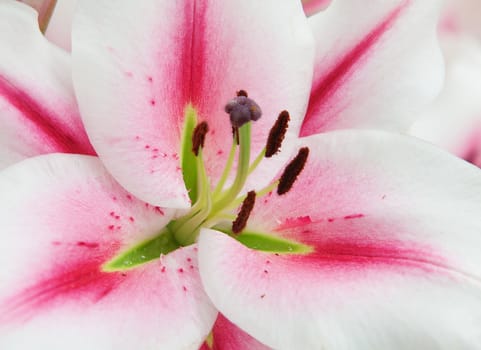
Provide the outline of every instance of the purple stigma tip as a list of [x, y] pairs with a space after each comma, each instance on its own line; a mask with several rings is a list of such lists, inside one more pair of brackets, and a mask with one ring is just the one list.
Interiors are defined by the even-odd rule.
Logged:
[[240, 95], [229, 101], [225, 107], [225, 110], [230, 116], [231, 125], [238, 128], [250, 121], [257, 121], [262, 116], [262, 112], [258, 104], [253, 100], [243, 95]]

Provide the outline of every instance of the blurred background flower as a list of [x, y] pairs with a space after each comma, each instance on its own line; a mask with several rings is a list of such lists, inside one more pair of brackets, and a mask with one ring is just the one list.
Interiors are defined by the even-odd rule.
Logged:
[[429, 141], [476, 165], [481, 167], [481, 20], [481, 2], [477, 0], [448, 1], [438, 28], [439, 36], [446, 63], [446, 77], [444, 89], [434, 103], [426, 109], [421, 119], [413, 125], [411, 131], [413, 135]]

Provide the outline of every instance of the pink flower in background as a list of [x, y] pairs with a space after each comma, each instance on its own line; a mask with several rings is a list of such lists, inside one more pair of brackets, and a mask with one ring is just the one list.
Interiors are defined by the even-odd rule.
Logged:
[[446, 62], [446, 77], [445, 86], [442, 92], [432, 105], [427, 108], [420, 119], [412, 126], [411, 134], [431, 142], [476, 165], [481, 167], [481, 26], [479, 20], [481, 5], [479, 1], [464, 0], [460, 1], [447, 1], [439, 27], [439, 34]]
[[[0, 2], [0, 39], [4, 55], [0, 56], [0, 159], [5, 170], [0, 173], [0, 233], [0, 334], [1, 349], [130, 349], [267, 348], [399, 349], [414, 348], [433, 349], [472, 348], [481, 341], [479, 271], [481, 177], [477, 170], [445, 153], [405, 136], [376, 131], [336, 130], [351, 128], [407, 129], [417, 110], [433, 100], [442, 82], [442, 67], [435, 37], [437, 1], [374, 1], [370, 3], [337, 0], [325, 11], [306, 19], [299, 2], [142, 1], [81, 1], [74, 24], [72, 56], [48, 43], [37, 30], [33, 12], [15, 2]], [[246, 90], [258, 106], [240, 92], [234, 105], [240, 114], [262, 111], [262, 118], [239, 128], [239, 157], [229, 178], [223, 170], [236, 148], [225, 106], [241, 88]], [[280, 111], [286, 109], [292, 118], [280, 153], [251, 167], [250, 159], [261, 152]], [[236, 233], [231, 223], [244, 221], [245, 228]], [[294, 181], [283, 195], [274, 189]], [[251, 194], [245, 199], [245, 191], [257, 190], [255, 205]], [[298, 159], [282, 171], [300, 148]], [[201, 149], [194, 157], [190, 141]], [[75, 95], [69, 78], [72, 69]]]
[[443, 37], [443, 46], [446, 59], [446, 80], [444, 89], [436, 101], [423, 112], [423, 118], [412, 125], [411, 134], [431, 142], [476, 165], [481, 167], [481, 44], [472, 37], [464, 35], [456, 35], [454, 36]]
[[467, 34], [475, 36], [478, 40], [481, 39], [481, 26], [479, 18], [481, 11], [481, 3], [476, 0], [447, 0], [445, 3], [441, 19], [440, 26], [441, 34]]

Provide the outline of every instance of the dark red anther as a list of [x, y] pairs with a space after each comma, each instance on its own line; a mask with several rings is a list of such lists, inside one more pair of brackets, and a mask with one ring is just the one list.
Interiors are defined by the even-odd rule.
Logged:
[[279, 115], [275, 123], [271, 129], [267, 140], [265, 156], [267, 159], [278, 153], [280, 149], [286, 133], [288, 128], [289, 120], [290, 122], [290, 117], [288, 112], [284, 110]]
[[195, 155], [198, 156], [199, 151], [200, 147], [204, 147], [205, 137], [208, 131], [208, 125], [206, 121], [199, 123], [194, 130], [192, 137], [192, 150]]
[[288, 164], [283, 173], [279, 181], [279, 184], [277, 190], [277, 194], [282, 195], [288, 192], [292, 187], [298, 176], [302, 171], [307, 161], [309, 153], [309, 147], [302, 147], [299, 151], [295, 158]]
[[233, 233], [238, 234], [246, 227], [248, 219], [253, 208], [255, 204], [256, 195], [255, 191], [250, 191], [247, 195], [242, 204], [241, 208], [237, 217], [232, 225], [232, 229]]

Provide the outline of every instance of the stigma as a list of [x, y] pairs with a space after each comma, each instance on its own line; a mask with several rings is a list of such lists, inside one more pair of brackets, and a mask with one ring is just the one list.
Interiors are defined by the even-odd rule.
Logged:
[[250, 98], [245, 90], [240, 90], [237, 94], [237, 96], [228, 102], [225, 107], [225, 111], [229, 114], [231, 123], [234, 128], [239, 128], [245, 124], [251, 121], [256, 121], [260, 119], [262, 115], [262, 111], [258, 104], [254, 100]]

